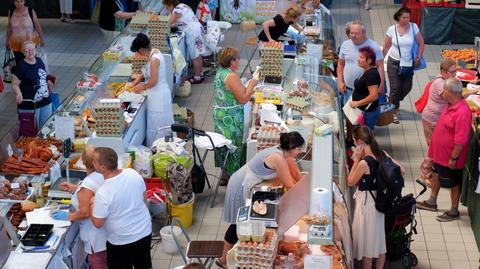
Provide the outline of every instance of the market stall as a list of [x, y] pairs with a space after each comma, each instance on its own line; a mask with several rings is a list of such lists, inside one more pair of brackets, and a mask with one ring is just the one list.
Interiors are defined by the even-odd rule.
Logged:
[[458, 3], [455, 1], [440, 1], [430, 2], [411, 0], [403, 1], [403, 6], [407, 7], [412, 10], [411, 21], [417, 23], [424, 38], [426, 44], [468, 44], [473, 42], [473, 38], [480, 35], [480, 20], [476, 19], [480, 17], [480, 10], [465, 8], [465, 1]]
[[[297, 161], [300, 168], [307, 176], [286, 193], [271, 183], [263, 182], [256, 186], [245, 206], [239, 210], [237, 221], [237, 234], [240, 240], [228, 254], [228, 264], [240, 267], [248, 267], [253, 264], [261, 268], [270, 268], [274, 266], [280, 268], [353, 268], [352, 246], [350, 228], [350, 197], [346, 181], [347, 169], [343, 129], [343, 117], [335, 82], [328, 67], [333, 59], [334, 42], [329, 14], [323, 10], [316, 10], [314, 15], [304, 17], [306, 42], [293, 52], [293, 58], [289, 45], [273, 42], [261, 44], [260, 81], [256, 88], [255, 99], [248, 124], [247, 151], [247, 160], [252, 158], [258, 151], [279, 144], [279, 134], [284, 131], [298, 131], [304, 138], [307, 144]], [[263, 202], [266, 206], [263, 216], [256, 211]]]
[[[60, 18], [60, 8], [59, 1], [55, 0], [33, 0], [29, 1], [27, 0], [25, 5], [32, 7], [36, 12], [39, 18]], [[73, 1], [72, 11], [73, 9], [73, 17], [76, 19], [90, 19], [90, 15], [93, 8], [92, 1], [90, 0], [77, 0], [79, 1]], [[0, 6], [0, 16], [7, 16], [9, 8], [11, 7], [9, 0], [2, 0]]]
[[153, 44], [161, 50], [165, 58], [168, 87], [173, 97], [175, 87], [183, 70], [173, 58], [172, 50], [178, 50], [177, 55], [181, 55], [185, 50], [184, 32], [170, 33], [168, 27], [163, 27], [168, 21], [168, 17], [157, 16], [153, 17], [140, 13], [95, 62], [82, 80], [77, 83], [76, 88], [38, 132], [38, 137], [7, 137], [8, 141], [2, 141], [2, 162], [0, 166], [0, 220], [2, 229], [7, 231], [14, 240], [0, 240], [2, 268], [19, 268], [11, 265], [25, 264], [24, 268], [80, 268], [85, 260], [85, 254], [78, 236], [78, 225], [67, 221], [57, 221], [50, 216], [51, 210], [69, 210], [63, 205], [71, 198], [71, 193], [66, 192], [59, 186], [61, 182], [77, 183], [86, 176], [85, 168], [79, 160], [79, 155], [87, 144], [95, 144], [114, 148], [119, 156], [121, 167], [132, 167], [132, 160], [126, 152], [128, 146], [138, 146], [143, 144], [145, 136], [147, 108], [145, 95], [129, 92], [128, 80], [141, 70], [147, 59], [137, 57], [130, 52], [131, 43], [138, 32], [143, 32], [149, 34]]
[[[472, 227], [479, 250], [480, 248], [480, 215], [476, 209], [480, 204], [479, 165], [480, 156], [479, 145], [479, 128], [480, 120], [479, 116], [480, 104], [480, 96], [478, 92], [467, 97], [466, 100], [472, 111], [472, 132], [471, 139], [468, 150], [468, 156], [466, 166], [463, 175], [462, 193], [461, 202], [468, 207], [468, 211], [470, 218]], [[446, 50], [442, 51], [442, 57], [446, 57], [454, 59], [458, 64], [457, 78], [463, 81], [464, 88], [464, 93], [480, 91], [480, 85], [478, 85], [478, 80], [480, 76], [478, 72], [480, 55], [480, 38], [475, 36], [475, 41], [474, 48], [469, 48], [458, 50]]]

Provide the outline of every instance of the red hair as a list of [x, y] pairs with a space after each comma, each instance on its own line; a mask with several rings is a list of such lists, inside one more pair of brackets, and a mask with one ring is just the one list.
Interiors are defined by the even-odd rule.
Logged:
[[364, 56], [365, 56], [367, 60], [370, 59], [371, 61], [371, 66], [375, 66], [376, 59], [376, 55], [374, 50], [373, 48], [369, 46], [366, 46], [359, 49], [359, 53], [360, 53]]

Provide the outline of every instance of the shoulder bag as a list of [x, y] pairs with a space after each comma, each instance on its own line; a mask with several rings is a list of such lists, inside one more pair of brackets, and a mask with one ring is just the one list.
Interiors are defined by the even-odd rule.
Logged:
[[[414, 65], [412, 62], [412, 66], [402, 66], [399, 62], [398, 75], [398, 76], [403, 77], [408, 77], [413, 75], [414, 73]], [[398, 26], [394, 25], [395, 33], [397, 42], [397, 46], [399, 53], [400, 59], [400, 63], [402, 58], [398, 36], [396, 27]], [[412, 61], [414, 59], [412, 54]]]
[[[413, 39], [412, 52], [413, 61], [414, 60], [418, 57], [418, 53], [419, 45], [416, 38], [416, 33], [415, 33], [413, 25], [412, 26]], [[419, 70], [427, 68], [426, 67], [426, 62], [424, 56], [422, 55], [420, 62], [418, 66], [415, 66], [415, 70]]]

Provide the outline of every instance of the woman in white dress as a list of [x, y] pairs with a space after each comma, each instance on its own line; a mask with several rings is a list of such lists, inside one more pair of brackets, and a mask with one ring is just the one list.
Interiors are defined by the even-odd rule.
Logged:
[[195, 84], [203, 82], [202, 68], [203, 64], [203, 60], [202, 55], [206, 53], [206, 47], [204, 38], [205, 32], [201, 24], [195, 14], [190, 7], [184, 4], [180, 4], [178, 0], [162, 0], [162, 2], [171, 15], [170, 22], [172, 27], [178, 27], [179, 30], [185, 33], [188, 53], [188, 58], [192, 61], [194, 72], [194, 76], [190, 79], [190, 83]]
[[[384, 214], [377, 211], [375, 207], [375, 201], [371, 194], [376, 195], [376, 176], [378, 163], [382, 158], [390, 157], [379, 146], [368, 126], [363, 125], [355, 128], [353, 132], [353, 138], [356, 148], [354, 154], [354, 163], [348, 178], [348, 186], [359, 186], [354, 195], [355, 203], [355, 209], [352, 228], [353, 248], [354, 258], [362, 262], [362, 269], [372, 269], [372, 259], [376, 258], [375, 268], [379, 269], [383, 269], [385, 264], [386, 244], [384, 222], [385, 224]], [[392, 159], [400, 167], [403, 175], [405, 170], [402, 165]]]
[[[166, 71], [165, 60], [161, 52], [157, 49], [151, 47], [149, 38], [145, 34], [139, 33], [132, 43], [131, 47], [131, 51], [149, 58], [148, 62], [142, 70], [143, 75], [135, 79], [132, 83], [132, 91], [136, 93], [141, 93], [146, 90], [148, 103], [147, 110], [147, 121], [146, 144], [149, 148], [157, 137], [164, 137], [169, 133], [169, 128], [161, 129], [171, 125], [174, 121], [172, 107], [171, 91], [166, 80]], [[140, 81], [145, 77], [145, 82]]]
[[104, 177], [95, 171], [93, 165], [93, 158], [94, 147], [89, 145], [82, 154], [82, 161], [86, 167], [87, 175], [81, 183], [77, 185], [65, 182], [61, 184], [63, 190], [75, 193], [72, 197], [72, 204], [74, 209], [75, 210], [69, 213], [65, 211], [56, 211], [52, 212], [52, 217], [59, 220], [79, 221], [80, 227], [80, 237], [84, 245], [84, 250], [88, 255], [88, 262], [91, 269], [107, 269], [106, 254], [106, 246], [107, 234], [104, 228], [95, 228], [90, 219], [90, 203], [96, 192], [104, 182]]

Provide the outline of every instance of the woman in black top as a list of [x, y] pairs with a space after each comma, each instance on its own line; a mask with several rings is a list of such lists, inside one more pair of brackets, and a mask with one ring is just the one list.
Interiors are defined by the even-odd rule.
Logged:
[[[31, 41], [27, 41], [22, 45], [22, 50], [25, 56], [24, 60], [18, 62], [13, 72], [12, 83], [12, 88], [16, 95], [17, 108], [19, 109], [19, 112], [31, 111], [35, 108], [35, 117], [37, 129], [43, 126], [43, 125], [52, 114], [52, 110], [51, 97], [49, 93], [49, 86], [53, 87], [53, 83], [47, 80], [47, 73], [45, 70], [45, 66], [41, 59], [36, 56], [36, 51], [35, 44]], [[24, 102], [24, 100], [33, 100], [35, 105], [31, 102]]]
[[297, 30], [301, 32], [303, 28], [297, 24], [302, 13], [296, 8], [290, 6], [282, 15], [278, 14], [273, 18], [268, 20], [263, 23], [263, 29], [258, 36], [259, 40], [264, 42], [271, 41], [278, 41], [279, 37], [287, 32], [289, 26], [291, 25]]
[[352, 94], [352, 102], [349, 104], [354, 108], [358, 108], [364, 112], [364, 120], [366, 125], [372, 130], [374, 130], [376, 122], [380, 116], [380, 109], [378, 103], [379, 87], [381, 80], [380, 74], [375, 66], [376, 57], [373, 48], [367, 46], [359, 49], [359, 54], [358, 65], [365, 70], [362, 76], [355, 80], [354, 85], [354, 90]]

